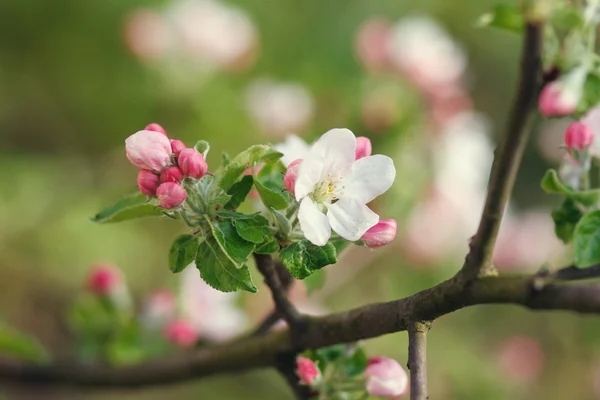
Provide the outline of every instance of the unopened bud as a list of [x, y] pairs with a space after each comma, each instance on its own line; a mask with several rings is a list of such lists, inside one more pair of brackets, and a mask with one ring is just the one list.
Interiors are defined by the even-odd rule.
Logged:
[[167, 182], [173, 182], [177, 183], [181, 182], [182, 178], [182, 173], [180, 169], [176, 166], [172, 166], [167, 168], [160, 174], [160, 182], [164, 183]]
[[299, 356], [296, 360], [297, 368], [296, 372], [301, 381], [306, 384], [310, 385], [314, 382], [320, 378], [320, 373], [319, 369], [315, 363], [311, 360], [305, 357]]
[[303, 160], [302, 159], [298, 159], [293, 161], [288, 165], [286, 173], [284, 177], [284, 185], [291, 193], [293, 195], [295, 194], [295, 190], [294, 190], [299, 168]]
[[173, 154], [178, 155], [179, 155], [182, 150], [186, 148], [185, 144], [182, 141], [173, 139], [171, 140], [170, 141], [171, 147]]
[[160, 206], [166, 209], [171, 209], [177, 206], [183, 202], [186, 198], [186, 192], [184, 188], [178, 184], [173, 182], [166, 182], [161, 184], [158, 188], [156, 192]]
[[565, 144], [568, 150], [575, 150], [582, 151], [586, 148], [592, 144], [594, 137], [591, 128], [587, 125], [580, 122], [573, 122], [567, 127], [564, 138]]
[[370, 139], [366, 137], [357, 137], [356, 139], [355, 160], [358, 160], [364, 157], [370, 156], [372, 153], [372, 147]]
[[187, 320], [181, 319], [175, 319], [170, 322], [166, 327], [164, 333], [165, 336], [168, 341], [182, 348], [188, 348], [192, 346], [197, 342], [198, 338], [198, 334], [192, 326]]
[[137, 184], [140, 192], [146, 195], [151, 196], [155, 195], [158, 187], [160, 185], [159, 176], [152, 172], [148, 170], [143, 169], [138, 172]]
[[192, 178], [199, 179], [203, 177], [207, 171], [208, 167], [203, 155], [193, 148], [186, 148], [179, 153], [178, 160], [179, 169], [180, 168], [184, 175]]
[[160, 125], [156, 123], [151, 123], [147, 125], [144, 130], [153, 131], [161, 133], [166, 136], [167, 136], [167, 134], [163, 127]]
[[155, 131], [143, 130], [132, 135], [125, 140], [126, 148], [126, 155], [132, 164], [142, 169], [159, 172], [171, 163], [171, 156], [172, 152], [169, 140], [165, 135]]
[[542, 115], [546, 117], [559, 117], [569, 115], [576, 111], [583, 94], [583, 86], [585, 82], [586, 74], [586, 69], [578, 68], [561, 77], [559, 80], [553, 81], [545, 85], [540, 94], [538, 102], [539, 110]]
[[408, 378], [407, 374], [401, 366], [395, 360], [385, 357], [374, 357], [368, 360], [368, 365], [364, 373], [367, 377], [366, 390], [371, 396], [388, 398], [392, 399], [396, 399], [405, 394], [408, 388]]
[[374, 248], [380, 247], [388, 244], [393, 241], [396, 236], [397, 230], [397, 222], [393, 219], [388, 219], [386, 220], [381, 220], [375, 225], [365, 232], [361, 238], [361, 239], [367, 247]]
[[87, 278], [87, 289], [92, 293], [99, 296], [107, 296], [115, 293], [122, 284], [123, 278], [120, 270], [115, 266], [108, 264], [98, 264], [92, 268]]

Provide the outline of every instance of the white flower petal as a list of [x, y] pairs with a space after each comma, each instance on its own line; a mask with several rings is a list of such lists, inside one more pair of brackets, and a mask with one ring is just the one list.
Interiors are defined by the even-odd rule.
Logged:
[[343, 128], [337, 128], [330, 130], [321, 136], [313, 145], [307, 158], [307, 162], [309, 159], [316, 160], [323, 160], [324, 164], [321, 176], [324, 179], [330, 172], [342, 174], [342, 176], [349, 172], [355, 159], [356, 138], [350, 130]]
[[383, 155], [375, 155], [362, 158], [353, 163], [351, 173], [346, 178], [344, 184], [345, 184], [344, 197], [349, 197], [363, 204], [366, 204], [389, 189], [393, 183], [396, 175], [396, 171], [392, 159]]
[[323, 168], [323, 160], [311, 158], [309, 157], [303, 161], [301, 165], [299, 166], [294, 190], [295, 197], [298, 201], [310, 193], [314, 191], [316, 185], [321, 179]]
[[309, 152], [310, 146], [303, 139], [293, 134], [288, 136], [284, 142], [277, 144], [273, 146], [279, 152], [283, 153], [283, 157], [281, 159], [282, 163], [287, 167], [291, 162], [297, 159], [305, 159]]
[[302, 201], [299, 208], [298, 215], [301, 228], [306, 238], [312, 243], [318, 246], [324, 246], [328, 241], [331, 235], [331, 228], [328, 220], [324, 213], [321, 212], [310, 198], [306, 197]]
[[341, 236], [346, 239], [352, 241], [358, 240], [367, 230], [376, 225], [379, 220], [379, 216], [364, 204], [352, 198], [345, 197], [335, 203], [328, 206], [328, 211], [327, 216], [332, 229]]

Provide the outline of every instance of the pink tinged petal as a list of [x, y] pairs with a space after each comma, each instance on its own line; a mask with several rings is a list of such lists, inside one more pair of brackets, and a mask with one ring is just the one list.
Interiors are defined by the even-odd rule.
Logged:
[[408, 386], [408, 375], [400, 365], [395, 360], [385, 357], [374, 357], [369, 360], [369, 364], [364, 373], [368, 378], [366, 386], [367, 392], [373, 396], [379, 396], [394, 399], [399, 398], [406, 393]]
[[377, 224], [379, 220], [379, 216], [371, 210], [364, 204], [354, 199], [345, 197], [335, 203], [327, 206], [328, 210], [327, 217], [332, 229], [341, 236], [347, 240], [354, 241], [360, 239], [367, 230]]
[[366, 137], [357, 137], [356, 140], [355, 161], [360, 159], [371, 155], [372, 153], [372, 147], [370, 139]]
[[362, 158], [353, 163], [351, 173], [345, 179], [345, 184], [344, 197], [350, 197], [361, 203], [366, 204], [389, 189], [393, 183], [396, 175], [396, 171], [392, 159], [383, 155], [375, 155]]
[[393, 219], [389, 219], [385, 220], [381, 220], [374, 226], [369, 229], [361, 238], [361, 239], [366, 246], [370, 248], [375, 248], [383, 246], [388, 244], [393, 241], [396, 236], [397, 230], [397, 222]]
[[314, 159], [323, 161], [323, 169], [321, 175], [322, 179], [326, 178], [328, 173], [338, 173], [344, 175], [349, 172], [355, 159], [356, 139], [354, 135], [350, 130], [343, 128], [337, 128], [330, 130], [324, 134], [314, 143], [306, 160]]
[[297, 176], [294, 188], [295, 199], [299, 201], [304, 197], [315, 190], [315, 186], [320, 182], [323, 169], [323, 160], [311, 158], [303, 161], [298, 168]]
[[169, 139], [161, 133], [153, 131], [143, 130], [132, 135], [125, 140], [126, 148], [126, 154], [129, 160], [136, 166], [143, 169], [159, 172], [170, 164], [172, 151]]
[[290, 163], [284, 176], [284, 185], [294, 196], [294, 190], [299, 168], [303, 160], [301, 159], [297, 159]]
[[300, 226], [307, 240], [318, 246], [324, 246], [328, 241], [331, 235], [331, 228], [327, 217], [321, 212], [310, 198], [305, 197], [300, 204], [298, 215]]

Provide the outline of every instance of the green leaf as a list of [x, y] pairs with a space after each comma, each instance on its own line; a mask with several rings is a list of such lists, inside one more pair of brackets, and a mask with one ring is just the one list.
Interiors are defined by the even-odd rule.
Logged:
[[559, 36], [564, 38], [567, 35], [583, 27], [585, 23], [581, 10], [579, 8], [565, 4], [558, 4], [554, 8], [551, 15], [551, 26], [556, 31]]
[[341, 372], [344, 376], [351, 378], [360, 374], [366, 369], [368, 362], [368, 358], [363, 348], [357, 348], [352, 355], [352, 356], [345, 359], [342, 365]]
[[208, 153], [210, 149], [210, 146], [208, 142], [203, 140], [199, 140], [194, 147], [198, 152], [202, 153], [205, 158], [206, 158]]
[[211, 223], [212, 232], [219, 246], [228, 258], [240, 269], [254, 249], [254, 244], [243, 239], [237, 232], [232, 221], [228, 220], [215, 224]]
[[572, 239], [576, 225], [583, 215], [582, 211], [580, 210], [572, 199], [566, 198], [562, 204], [551, 213], [555, 227], [555, 233], [558, 238], [562, 240], [565, 244], [569, 243]]
[[282, 194], [272, 190], [268, 188], [258, 181], [255, 181], [254, 184], [263, 202], [267, 207], [279, 210], [287, 208], [288, 202]]
[[511, 32], [522, 34], [525, 24], [525, 19], [522, 11], [516, 5], [499, 4], [494, 6], [492, 11], [481, 16], [477, 22], [477, 26], [482, 27], [492, 27]]
[[582, 217], [576, 226], [573, 241], [573, 245], [575, 256], [575, 265], [579, 267], [588, 267], [600, 263], [600, 210], [596, 210]]
[[584, 191], [575, 191], [563, 184], [560, 180], [556, 171], [554, 170], [548, 170], [542, 179], [541, 184], [541, 188], [548, 194], [560, 194], [565, 195], [579, 203], [585, 207], [589, 207], [596, 206], [600, 200], [600, 189], [595, 189]]
[[279, 244], [273, 237], [273, 239], [262, 244], [257, 246], [254, 251], [255, 253], [262, 254], [270, 254], [278, 252], [280, 248]]
[[236, 291], [240, 289], [255, 293], [257, 292], [257, 288], [253, 283], [248, 268], [244, 266], [240, 268], [232, 262], [230, 258], [226, 256], [214, 237], [209, 237], [199, 245], [196, 260], [196, 265], [203, 280], [212, 287], [223, 292], [229, 292]]
[[187, 233], [176, 238], [170, 249], [168, 258], [169, 260], [169, 268], [174, 273], [178, 273], [182, 271], [193, 261], [196, 255], [198, 246], [198, 239], [194, 236]]
[[326, 281], [326, 277], [325, 270], [321, 269], [316, 271], [311, 275], [304, 279], [304, 282], [307, 288], [308, 294], [310, 294], [316, 290], [322, 288]]
[[123, 221], [150, 216], [162, 215], [163, 210], [156, 205], [148, 202], [147, 197], [141, 193], [137, 193], [120, 199], [115, 203], [101, 211], [91, 218], [92, 222], [103, 223], [119, 222]]
[[233, 224], [237, 232], [243, 239], [256, 244], [260, 244], [272, 240], [273, 236], [271, 230], [270, 225], [268, 220], [259, 214], [255, 214], [253, 218], [233, 221]]
[[225, 208], [230, 209], [239, 207], [241, 203], [245, 200], [248, 194], [251, 190], [253, 185], [253, 177], [250, 175], [245, 175], [240, 181], [235, 183], [231, 187], [226, 193], [231, 196], [231, 199], [225, 204]]
[[286, 267], [295, 278], [299, 279], [303, 279], [309, 276], [315, 271], [327, 265], [337, 263], [337, 256], [335, 247], [329, 243], [322, 247], [316, 246], [305, 239], [292, 244], [280, 251], [280, 257]]
[[50, 361], [50, 356], [42, 345], [34, 337], [20, 332], [0, 322], [0, 356], [9, 356], [39, 363], [44, 363]]
[[292, 230], [292, 226], [289, 220], [286, 216], [286, 215], [274, 209], [270, 209], [275, 218], [275, 221], [279, 230], [284, 236], [288, 236], [291, 232]]
[[232, 185], [246, 169], [252, 167], [255, 163], [264, 162], [270, 163], [278, 160], [284, 155], [270, 146], [264, 145], [255, 145], [240, 153], [233, 159], [229, 162], [225, 168], [223, 176], [219, 185], [225, 190], [229, 189]]
[[583, 94], [582, 98], [579, 103], [575, 115], [577, 116], [581, 116], [594, 107], [600, 102], [600, 77], [594, 73], [591, 73], [587, 75], [583, 89]]

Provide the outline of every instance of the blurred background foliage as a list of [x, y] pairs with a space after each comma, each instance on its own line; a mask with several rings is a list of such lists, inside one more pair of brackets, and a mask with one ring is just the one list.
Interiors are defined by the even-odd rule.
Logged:
[[[163, 124], [170, 136], [191, 144], [202, 138], [212, 143], [209, 165], [218, 163], [221, 151], [233, 154], [256, 142], [280, 142], [284, 137], [268, 131], [248, 111], [248, 87], [259, 78], [299, 84], [312, 98], [305, 124], [296, 132], [310, 141], [332, 127], [344, 126], [373, 140], [375, 152], [394, 156], [399, 173], [394, 189], [376, 205], [384, 216], [396, 216], [402, 233], [413, 210], [423, 202], [435, 159], [421, 157], [425, 143], [436, 142], [436, 136], [425, 132], [425, 103], [403, 78], [371, 74], [356, 57], [354, 41], [360, 26], [370, 17], [383, 17], [392, 22], [410, 15], [427, 15], [439, 23], [464, 49], [468, 65], [463, 84], [477, 111], [484, 115], [495, 138], [503, 128], [515, 83], [520, 45], [520, 36], [495, 30], [475, 28], [475, 21], [497, 1], [445, 0], [337, 0], [275, 1], [229, 0], [225, 3], [239, 8], [253, 24], [257, 35], [249, 60], [224, 68], [200, 68], [178, 56], [150, 60], [133, 49], [125, 30], [135, 12], [145, 8], [159, 13], [173, 3], [166, 0], [74, 1], [12, 0], [0, 2], [0, 167], [0, 311], [3, 319], [34, 334], [60, 359], [71, 357], [70, 334], [63, 319], [68, 305], [82, 290], [82, 283], [91, 264], [102, 260], [121, 266], [137, 299], [160, 287], [177, 288], [178, 278], [169, 272], [166, 263], [167, 249], [182, 226], [169, 220], [145, 220], [117, 225], [94, 226], [88, 217], [116, 197], [135, 189], [136, 170], [124, 158], [124, 139], [150, 122]], [[600, 322], [596, 319], [558, 313], [530, 313], [514, 307], [482, 306], [440, 318], [430, 334], [429, 363], [431, 399], [600, 399]], [[339, 311], [371, 302], [390, 300], [412, 294], [452, 275], [460, 267], [461, 257], [443, 255], [425, 261], [410, 254], [404, 242], [376, 251], [354, 249], [328, 270], [329, 283], [311, 298], [322, 310]], [[233, 376], [219, 376], [177, 387], [118, 392], [88, 392], [0, 388], [0, 398], [160, 399], [169, 396], [229, 399], [273, 399], [292, 398], [282, 380], [273, 372], [252, 372]], [[551, 207], [556, 201], [542, 194], [538, 183], [546, 167], [557, 164], [556, 159], [544, 158], [539, 139], [546, 130], [538, 127], [520, 175], [513, 208], [520, 211]], [[393, 110], [403, 116], [383, 129], [364, 120], [363, 99], [371, 86], [400, 87], [400, 97]], [[407, 334], [400, 333], [368, 341], [369, 353], [389, 355], [404, 364], [407, 357]], [[268, 292], [262, 287], [259, 296], [243, 295], [239, 302], [255, 322], [268, 311]], [[536, 233], [518, 237], [524, 252], [539, 252], [541, 244]], [[440, 229], [454, 231], [453, 221], [441, 220], [424, 228], [426, 235]], [[465, 254], [466, 236], [456, 254]], [[551, 220], [548, 211], [542, 217], [546, 223]], [[488, 169], [477, 172], [487, 177]]]

